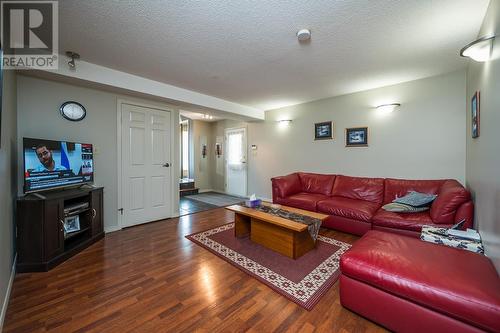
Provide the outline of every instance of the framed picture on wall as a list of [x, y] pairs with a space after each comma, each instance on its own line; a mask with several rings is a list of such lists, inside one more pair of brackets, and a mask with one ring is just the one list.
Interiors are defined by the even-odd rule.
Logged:
[[315, 123], [315, 140], [322, 140], [333, 139], [333, 122], [330, 121], [328, 122]]
[[368, 146], [368, 127], [359, 127], [355, 128], [346, 128], [346, 147], [359, 147]]
[[479, 137], [480, 133], [480, 94], [478, 90], [473, 96], [471, 102], [471, 111], [472, 117], [471, 128], [472, 138], [476, 138]]

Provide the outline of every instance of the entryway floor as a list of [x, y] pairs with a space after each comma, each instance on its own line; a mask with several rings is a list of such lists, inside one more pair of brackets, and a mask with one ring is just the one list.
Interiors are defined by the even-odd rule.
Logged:
[[179, 211], [181, 216], [195, 213], [213, 209], [243, 202], [246, 199], [233, 196], [215, 192], [206, 192], [200, 194], [182, 197], [180, 199]]
[[195, 213], [212, 209], [218, 208], [218, 206], [209, 204], [202, 202], [190, 199], [186, 197], [181, 197], [180, 200], [179, 208], [180, 216], [182, 216]]

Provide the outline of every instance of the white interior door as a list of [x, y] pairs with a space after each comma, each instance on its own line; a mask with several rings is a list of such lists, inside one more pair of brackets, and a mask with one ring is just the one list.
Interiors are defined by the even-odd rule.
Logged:
[[171, 200], [171, 153], [170, 149], [171, 145], [171, 112], [129, 104], [121, 104], [122, 144], [122, 177], [121, 181], [123, 213], [122, 226], [130, 226], [171, 217], [172, 213]]
[[228, 129], [225, 131], [226, 149], [225, 159], [226, 169], [226, 193], [239, 196], [247, 196], [247, 145], [246, 128], [237, 128], [235, 129]]

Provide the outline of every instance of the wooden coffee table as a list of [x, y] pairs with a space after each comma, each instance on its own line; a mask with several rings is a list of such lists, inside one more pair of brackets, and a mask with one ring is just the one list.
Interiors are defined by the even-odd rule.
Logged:
[[[293, 221], [254, 209], [238, 205], [233, 205], [225, 208], [235, 213], [235, 236], [240, 238], [249, 236], [252, 241], [291, 258], [296, 259], [309, 251], [315, 247], [316, 243], [309, 233], [307, 225]], [[313, 212], [285, 206], [279, 208], [314, 218], [324, 220], [328, 215]], [[271, 205], [268, 203], [263, 203], [263, 205]]]

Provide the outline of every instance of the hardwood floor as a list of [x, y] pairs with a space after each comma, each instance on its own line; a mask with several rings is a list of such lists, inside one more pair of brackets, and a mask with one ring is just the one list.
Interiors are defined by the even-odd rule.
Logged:
[[[194, 331], [207, 332], [384, 332], [383, 328], [343, 308], [339, 301], [338, 283], [331, 288], [311, 312], [305, 310], [276, 293], [263, 284], [185, 238], [189, 234], [232, 221], [235, 214], [221, 208], [173, 219], [147, 224], [108, 234], [104, 239], [49, 272], [17, 274], [15, 280], [4, 326], [4, 332], [190, 332]], [[321, 234], [335, 237], [340, 240], [353, 243], [357, 237], [322, 228]]]

